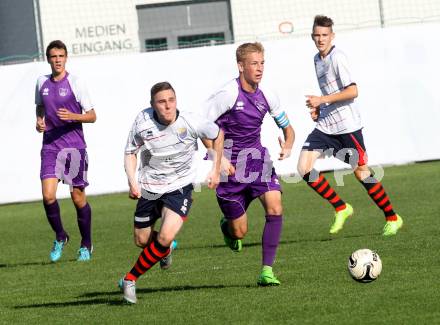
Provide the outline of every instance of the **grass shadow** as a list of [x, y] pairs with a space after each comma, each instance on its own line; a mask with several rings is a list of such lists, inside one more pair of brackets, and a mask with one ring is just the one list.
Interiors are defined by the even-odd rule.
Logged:
[[[382, 232], [376, 232], [374, 233], [362, 234], [338, 236], [334, 236], [328, 235], [327, 237], [315, 238], [306, 239], [288, 240], [284, 240], [280, 241], [280, 245], [286, 245], [303, 243], [314, 242], [325, 242], [329, 241], [342, 240], [352, 238], [361, 238], [382, 235]], [[183, 250], [205, 249], [210, 248], [219, 249], [223, 249], [228, 246], [224, 244], [219, 244], [215, 245], [191, 246], [180, 248]], [[261, 242], [244, 242], [242, 247], [250, 247], [261, 246]]]
[[71, 260], [66, 260], [54, 262], [49, 261], [37, 262], [14, 263], [6, 264], [0, 264], [0, 268], [13, 268], [17, 267], [36, 266], [44, 266], [58, 264], [62, 264], [67, 263], [76, 262], [76, 259], [69, 259]]
[[[94, 292], [86, 293], [77, 297], [79, 300], [63, 302], [53, 302], [37, 304], [19, 305], [12, 307], [15, 309], [42, 308], [61, 308], [73, 306], [94, 305], [103, 305], [118, 306], [127, 305], [122, 298], [122, 293], [119, 289], [115, 291], [105, 292]], [[211, 289], [240, 288], [253, 288], [258, 286], [248, 284], [250, 285], [203, 285], [197, 286], [187, 285], [170, 287], [154, 288], [140, 288], [136, 290], [138, 297], [141, 295], [162, 292], [172, 292]], [[94, 299], [81, 300], [84, 298], [92, 298]], [[114, 298], [114, 296], [118, 296], [118, 298]]]

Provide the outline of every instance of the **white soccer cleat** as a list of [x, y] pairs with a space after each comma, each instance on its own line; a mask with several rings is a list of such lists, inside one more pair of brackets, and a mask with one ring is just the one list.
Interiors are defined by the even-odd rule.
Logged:
[[119, 288], [123, 291], [123, 297], [126, 302], [133, 304], [137, 303], [136, 292], [136, 288], [135, 281], [131, 281], [121, 278], [118, 283]]

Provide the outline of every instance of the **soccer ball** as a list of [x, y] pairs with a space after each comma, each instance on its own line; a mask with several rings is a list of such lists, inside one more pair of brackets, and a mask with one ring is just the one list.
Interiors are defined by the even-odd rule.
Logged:
[[379, 255], [375, 252], [369, 249], [359, 249], [352, 253], [348, 260], [348, 270], [353, 279], [360, 282], [366, 283], [374, 281], [380, 274], [382, 269], [382, 263]]

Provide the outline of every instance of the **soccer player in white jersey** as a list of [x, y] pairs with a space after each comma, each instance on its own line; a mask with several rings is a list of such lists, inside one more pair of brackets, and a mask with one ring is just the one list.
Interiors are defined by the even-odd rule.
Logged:
[[95, 123], [96, 115], [89, 94], [82, 80], [66, 71], [67, 51], [66, 45], [60, 39], [50, 42], [46, 50], [46, 56], [51, 68], [51, 74], [39, 77], [37, 82], [35, 95], [36, 111], [36, 130], [43, 133], [43, 143], [41, 153], [41, 165], [40, 176], [42, 187], [43, 202], [47, 218], [56, 236], [50, 255], [51, 262], [57, 261], [62, 257], [63, 248], [67, 244], [69, 237], [62, 224], [59, 206], [56, 197], [58, 182], [61, 180], [71, 186], [71, 197], [76, 209], [78, 224], [82, 239], [78, 253], [78, 261], [85, 261], [90, 260], [92, 251], [91, 228], [91, 209], [87, 201], [85, 189], [88, 184], [87, 177], [88, 161], [82, 123]]
[[[223, 133], [216, 124], [194, 114], [177, 110], [176, 96], [173, 87], [167, 82], [161, 82], [154, 85], [151, 89], [151, 107], [143, 110], [138, 114], [130, 132], [125, 150], [125, 168], [128, 180], [130, 198], [138, 200], [134, 218], [134, 235], [135, 243], [143, 249], [137, 261], [131, 270], [119, 281], [119, 285], [124, 292], [124, 299], [130, 303], [136, 303], [135, 283], [139, 277], [170, 253], [170, 247], [188, 215], [192, 201], [191, 197], [196, 167], [193, 160], [194, 154], [197, 149], [197, 138], [214, 140], [210, 154], [213, 158], [213, 166], [207, 178], [209, 188], [215, 189], [220, 181], [220, 165], [223, 148]], [[162, 219], [161, 226], [158, 232], [154, 230], [155, 221]], [[137, 180], [135, 176], [138, 153], [140, 157], [140, 163]]]
[[223, 215], [220, 225], [225, 242], [233, 251], [238, 252], [242, 250], [242, 240], [248, 231], [248, 222], [247, 209], [251, 202], [258, 198], [265, 211], [265, 224], [262, 236], [262, 269], [257, 281], [259, 286], [270, 286], [281, 285], [272, 270], [282, 230], [283, 213], [281, 195], [281, 188], [268, 151], [261, 143], [261, 128], [265, 115], [269, 113], [283, 133], [284, 141], [279, 138], [281, 149], [278, 159], [282, 160], [289, 157], [294, 141], [294, 131], [285, 112], [281, 106], [277, 95], [267, 88], [260, 85], [264, 70], [264, 48], [260, 42], [241, 44], [236, 51], [236, 57], [239, 76], [233, 79], [209, 98], [207, 106], [202, 111], [211, 121], [215, 121], [225, 133], [225, 148], [224, 155], [229, 161], [227, 170], [231, 172], [226, 181], [220, 183], [217, 189], [217, 200]]
[[343, 201], [329, 184], [323, 174], [314, 169], [314, 165], [317, 159], [330, 154], [352, 166], [355, 176], [365, 188], [376, 205], [384, 212], [386, 221], [383, 231], [384, 236], [395, 235], [402, 226], [403, 220], [395, 211], [381, 183], [372, 174], [367, 165], [367, 156], [362, 134], [362, 126], [359, 111], [355, 99], [358, 95], [357, 86], [351, 75], [345, 54], [332, 44], [334, 37], [332, 18], [324, 16], [316, 16], [314, 20], [312, 38], [319, 52], [314, 56], [314, 61], [317, 78], [322, 94], [321, 96], [307, 95], [306, 105], [310, 110], [311, 117], [316, 123], [316, 128], [310, 133], [303, 146], [298, 163], [298, 170], [307, 184], [321, 196], [332, 204], [335, 210], [335, 218], [330, 230], [330, 234], [335, 234], [343, 228], [344, 222], [354, 213], [351, 205]]

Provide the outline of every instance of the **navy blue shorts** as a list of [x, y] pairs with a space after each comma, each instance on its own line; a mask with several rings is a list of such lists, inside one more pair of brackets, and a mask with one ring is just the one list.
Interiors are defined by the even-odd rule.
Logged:
[[176, 190], [172, 192], [162, 194], [158, 194], [149, 192], [143, 192], [142, 197], [138, 200], [134, 217], [134, 224], [135, 228], [145, 228], [149, 227], [155, 223], [157, 219], [161, 218], [161, 212], [163, 207], [167, 207], [181, 216], [184, 220], [186, 219], [192, 204], [192, 195], [193, 185], [189, 184], [181, 189]]
[[326, 156], [333, 156], [342, 161], [350, 165], [354, 168], [358, 166], [362, 166], [367, 164], [368, 159], [361, 129], [351, 133], [335, 135], [330, 135], [320, 131], [315, 128], [308, 136], [301, 150], [314, 151], [321, 151]]

